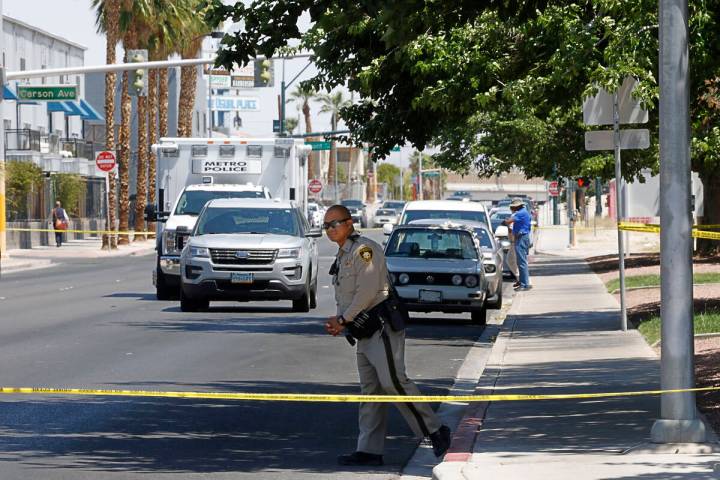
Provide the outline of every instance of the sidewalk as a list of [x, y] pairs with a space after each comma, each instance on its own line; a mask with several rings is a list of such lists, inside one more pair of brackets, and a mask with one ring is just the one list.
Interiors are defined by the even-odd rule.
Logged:
[[101, 249], [101, 239], [88, 239], [86, 240], [73, 240], [63, 243], [62, 247], [50, 246], [41, 246], [30, 249], [14, 249], [10, 250], [0, 258], [0, 272], [4, 274], [19, 271], [51, 267], [59, 264], [69, 259], [80, 258], [104, 258], [135, 255], [144, 255], [153, 252], [155, 248], [155, 239], [136, 241], [128, 245], [120, 246], [116, 249], [111, 251]]
[[[710, 447], [689, 449], [694, 454], [673, 454], [671, 446], [655, 446], [650, 443], [650, 430], [659, 413], [659, 397], [650, 396], [582, 400], [502, 402], [471, 405], [444, 461], [433, 470], [434, 478], [441, 479], [574, 479], [703, 479], [720, 478], [720, 455], [712, 453]], [[562, 247], [552, 235], [542, 236], [537, 248], [551, 250], [554, 255], [538, 254], [531, 265], [533, 291], [518, 293], [477, 388], [477, 393], [524, 393], [535, 394], [628, 391], [659, 388], [659, 359], [636, 331], [620, 332], [618, 304], [582, 259], [557, 255]], [[463, 448], [463, 430], [474, 436], [473, 448]]]

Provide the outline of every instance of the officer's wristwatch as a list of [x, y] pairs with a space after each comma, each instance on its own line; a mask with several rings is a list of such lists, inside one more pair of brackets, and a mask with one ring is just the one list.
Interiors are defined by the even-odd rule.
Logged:
[[345, 318], [341, 315], [337, 317], [337, 320], [340, 325], [345, 326], [347, 322]]

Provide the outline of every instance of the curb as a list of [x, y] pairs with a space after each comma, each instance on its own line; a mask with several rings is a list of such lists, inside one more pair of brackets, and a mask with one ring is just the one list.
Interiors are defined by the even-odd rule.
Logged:
[[[658, 289], [662, 287], [659, 285], [652, 286], [648, 286], [632, 287], [625, 289], [626, 292], [630, 291], [643, 290]], [[720, 285], [720, 282], [710, 282], [706, 283], [693, 283], [692, 287], [705, 286], [707, 285], [714, 286]], [[608, 293], [612, 294], [610, 295], [615, 295], [620, 294], [620, 289], [616, 289]]]

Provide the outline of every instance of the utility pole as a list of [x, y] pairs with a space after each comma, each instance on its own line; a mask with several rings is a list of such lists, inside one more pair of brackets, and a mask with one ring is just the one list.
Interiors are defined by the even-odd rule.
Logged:
[[567, 208], [569, 235], [569, 247], [573, 247], [576, 246], [576, 238], [575, 225], [576, 221], [575, 208], [576, 210], [575, 201], [575, 193], [574, 182], [572, 178], [568, 177], [567, 180], [567, 189], [566, 193], [567, 199]]
[[[689, 89], [688, 59], [689, 55], [688, 0], [659, 0], [659, 15], [660, 151], [661, 281], [661, 389], [688, 389], [695, 387], [694, 364], [692, 262], [690, 166]], [[707, 441], [706, 427], [698, 417], [694, 392], [665, 394], [661, 396], [661, 416], [652, 427], [651, 438], [654, 443], [698, 443]]]
[[[6, 214], [5, 165], [5, 141], [4, 122], [0, 121], [0, 260], [3, 256], [7, 256], [6, 229]], [[3, 87], [6, 82], [4, 66], [0, 66], [0, 82]], [[2, 4], [2, 0], [0, 0], [0, 32], [3, 32]], [[2, 95], [0, 95], [0, 113], [4, 108]], [[0, 39], [0, 48], [4, 47], [3, 41], [4, 35]]]
[[[618, 224], [621, 218], [622, 200], [621, 193], [623, 189], [624, 182], [622, 177], [621, 168], [620, 120], [618, 92], [616, 91], [613, 95], [614, 150], [616, 185], [616, 213]], [[621, 331], [627, 331], [627, 314], [625, 294], [625, 271], [624, 232], [618, 228], [618, 247], [619, 269], [619, 277], [621, 297]]]
[[418, 162], [418, 200], [423, 200], [423, 174], [422, 176], [423, 168], [423, 156], [422, 152], [417, 152], [419, 153]]

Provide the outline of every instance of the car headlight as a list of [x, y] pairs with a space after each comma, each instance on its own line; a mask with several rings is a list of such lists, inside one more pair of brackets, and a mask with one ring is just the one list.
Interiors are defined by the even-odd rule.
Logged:
[[209, 258], [209, 252], [208, 248], [204, 247], [200, 247], [190, 246], [189, 248], [189, 252], [191, 257], [196, 257]]
[[484, 264], [484, 269], [485, 273], [495, 273], [496, 271], [496, 267], [494, 263], [488, 263]]
[[165, 253], [171, 254], [173, 253], [177, 253], [176, 244], [176, 230], [164, 230], [163, 233], [164, 241]]
[[279, 249], [277, 258], [300, 258], [301, 256], [302, 249], [300, 248], [292, 248], [288, 249]]
[[462, 276], [457, 274], [456, 274], [452, 276], [451, 280], [454, 286], [459, 286], [462, 284], [463, 280]]
[[401, 273], [398, 278], [400, 283], [403, 284], [405, 284], [409, 283], [410, 278], [408, 274], [406, 273]]
[[472, 288], [477, 286], [478, 284], [478, 278], [474, 275], [468, 275], [467, 277], [466, 275], [464, 282], [467, 287]]

